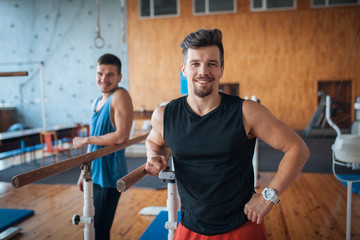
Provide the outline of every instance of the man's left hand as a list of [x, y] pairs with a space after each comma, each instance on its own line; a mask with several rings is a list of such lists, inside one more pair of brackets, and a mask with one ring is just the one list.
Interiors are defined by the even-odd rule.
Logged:
[[257, 224], [261, 224], [265, 216], [269, 213], [275, 203], [272, 202], [264, 199], [262, 195], [255, 193], [254, 193], [252, 197], [248, 203], [247, 202], [244, 208], [244, 212], [247, 216], [249, 221], [256, 222]]

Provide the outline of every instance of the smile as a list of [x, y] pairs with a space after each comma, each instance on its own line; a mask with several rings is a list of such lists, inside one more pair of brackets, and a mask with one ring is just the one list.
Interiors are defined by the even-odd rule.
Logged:
[[207, 79], [209, 78], [205, 79], [195, 79], [195, 81], [201, 84], [206, 84], [211, 82], [213, 80], [211, 79]]

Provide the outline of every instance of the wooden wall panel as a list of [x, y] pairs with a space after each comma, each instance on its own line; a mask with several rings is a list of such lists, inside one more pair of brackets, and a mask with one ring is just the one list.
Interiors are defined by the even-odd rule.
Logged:
[[[274, 115], [295, 129], [304, 129], [311, 117], [317, 106], [316, 82], [320, 79], [342, 79], [346, 62], [360, 22], [360, 6], [311, 9], [311, 0], [304, 0], [298, 1], [298, 10], [257, 12], [251, 13], [249, 1], [237, 0], [237, 14], [222, 14], [202, 16], [192, 16], [192, 0], [180, 0], [181, 13], [179, 17], [171, 18], [140, 19], [138, 15], [138, 1], [128, 1], [128, 43], [129, 65], [129, 86], [136, 110], [143, 106], [147, 109], [153, 109], [160, 103], [180, 96], [179, 77], [182, 57], [180, 43], [187, 34], [202, 28], [212, 28], [216, 27], [222, 30], [225, 53], [225, 70], [221, 83], [240, 83], [240, 97], [256, 95], [264, 105], [272, 111]], [[357, 97], [360, 93], [360, 46], [358, 39], [344, 78], [354, 80], [354, 92]]]

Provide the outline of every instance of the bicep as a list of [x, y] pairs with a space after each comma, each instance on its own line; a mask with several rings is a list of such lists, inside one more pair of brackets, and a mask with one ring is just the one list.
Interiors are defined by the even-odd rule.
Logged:
[[279, 120], [267, 109], [263, 106], [257, 103], [250, 101], [244, 104], [243, 113], [244, 125], [247, 133], [250, 138], [256, 137], [262, 140], [275, 149], [285, 152], [295, 144], [301, 140], [295, 132], [289, 127], [285, 124]]
[[125, 133], [129, 136], [133, 119], [133, 109], [132, 102], [130, 96], [126, 91], [125, 93], [125, 91], [120, 94], [118, 94], [114, 95], [113, 108], [113, 123], [115, 126], [116, 132]]

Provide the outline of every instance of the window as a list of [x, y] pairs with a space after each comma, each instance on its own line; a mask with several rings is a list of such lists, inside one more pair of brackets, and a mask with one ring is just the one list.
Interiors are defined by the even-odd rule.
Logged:
[[336, 6], [353, 5], [359, 4], [360, 2], [359, 0], [312, 0], [312, 6], [315, 7], [321, 7]]
[[295, 9], [295, 0], [251, 0], [251, 11], [259, 11], [276, 10]]
[[193, 7], [194, 15], [208, 14], [219, 13], [232, 13], [236, 12], [236, 0], [193, 0]]
[[166, 17], [169, 16], [178, 16], [179, 2], [179, 0], [139, 0], [139, 5], [140, 17], [143, 18]]

